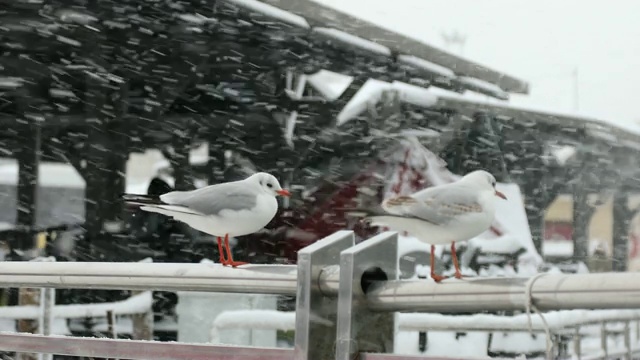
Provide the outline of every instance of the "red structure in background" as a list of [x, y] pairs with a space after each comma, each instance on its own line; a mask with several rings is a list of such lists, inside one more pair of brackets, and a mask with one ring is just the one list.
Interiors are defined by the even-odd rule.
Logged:
[[544, 240], [566, 240], [571, 241], [573, 234], [573, 227], [572, 223], [568, 222], [560, 221], [546, 221], [544, 228]]
[[[448, 170], [444, 161], [423, 146], [416, 139], [407, 139], [398, 146], [379, 158], [354, 168], [362, 170], [346, 175], [352, 177], [343, 181], [327, 181], [306, 197], [303, 203], [290, 209], [282, 210], [269, 227], [278, 229], [269, 237], [268, 242], [275, 245], [269, 248], [277, 252], [276, 257], [288, 263], [295, 263], [298, 250], [339, 230], [348, 229], [354, 230], [358, 238], [368, 238], [381, 230], [362, 224], [357, 217], [347, 216], [348, 209], [376, 206], [384, 199], [391, 196], [410, 194], [428, 187], [440, 185], [456, 181], [457, 177]], [[248, 243], [250, 253], [265, 251], [258, 240], [265, 235], [255, 234], [245, 238], [252, 238]], [[495, 236], [501, 236], [504, 231], [497, 220], [491, 230]]]

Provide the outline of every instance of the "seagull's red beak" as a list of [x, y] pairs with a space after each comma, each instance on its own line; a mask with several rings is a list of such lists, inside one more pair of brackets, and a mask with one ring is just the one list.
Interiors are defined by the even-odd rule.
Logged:
[[495, 191], [495, 195], [505, 200], [507, 200], [507, 198], [504, 194], [497, 190]]
[[276, 192], [277, 194], [282, 196], [289, 197], [291, 195], [289, 191], [285, 189], [281, 189], [283, 190], [277, 190]]

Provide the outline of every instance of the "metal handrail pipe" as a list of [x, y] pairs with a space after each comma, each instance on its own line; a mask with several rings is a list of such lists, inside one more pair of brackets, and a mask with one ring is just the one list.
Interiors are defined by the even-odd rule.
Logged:
[[35, 264], [30, 262], [0, 262], [0, 287], [28, 287], [130, 290], [185, 291], [276, 294], [281, 295], [295, 295], [297, 290], [297, 268], [293, 265], [247, 265], [237, 268], [224, 267], [218, 264], [163, 263], [115, 262], [44, 262]]
[[591, 274], [542, 274], [532, 278], [492, 278], [456, 279], [446, 280], [438, 284], [432, 281], [418, 280], [402, 280], [377, 283], [367, 294], [367, 301], [370, 308], [375, 311], [428, 312], [443, 312], [452, 313], [467, 312], [525, 310], [528, 300], [528, 292], [531, 297], [531, 303], [541, 311], [580, 309], [640, 309], [640, 282], [636, 273], [593, 273]]

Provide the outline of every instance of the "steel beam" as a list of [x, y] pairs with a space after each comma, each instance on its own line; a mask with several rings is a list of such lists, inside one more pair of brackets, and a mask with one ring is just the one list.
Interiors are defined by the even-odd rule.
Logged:
[[296, 295], [297, 283], [296, 267], [291, 265], [246, 265], [240, 268], [224, 267], [218, 264], [133, 263], [96, 262], [92, 263], [72, 262], [40, 263], [35, 267], [33, 263], [13, 262], [0, 262], [0, 287], [44, 287], [63, 288], [145, 290], [170, 291], [200, 291]]
[[[72, 262], [40, 263], [36, 266], [30, 262], [0, 262], [0, 287], [28, 287], [181, 291], [199, 291], [296, 295], [298, 291], [296, 265], [247, 265], [237, 268], [224, 267], [218, 264], [205, 264]], [[394, 268], [379, 258], [383, 255], [353, 253], [376, 241], [389, 252], [389, 259], [395, 254], [393, 237], [383, 241], [377, 236], [343, 252], [354, 257], [353, 263], [345, 257], [338, 275], [335, 267], [325, 267], [312, 282], [312, 287], [323, 294], [335, 297], [338, 284], [351, 287], [353, 300], [345, 300], [339, 310], [354, 316], [363, 309], [363, 303], [373, 311], [445, 312], [450, 313], [484, 311], [525, 310], [527, 278], [488, 278], [448, 279], [438, 284], [428, 280], [395, 280]], [[635, 273], [592, 273], [588, 274], [544, 274], [531, 284], [532, 303], [542, 311], [574, 309], [640, 309], [640, 284]], [[354, 330], [343, 325], [342, 331], [346, 333]], [[365, 295], [362, 291], [369, 285]], [[382, 281], [385, 275], [389, 281]], [[350, 302], [354, 308], [347, 307]], [[343, 298], [347, 296], [344, 289]]]
[[34, 352], [95, 358], [140, 359], [169, 360], [210, 360], [223, 359], [246, 360], [280, 360], [293, 359], [293, 351], [289, 349], [256, 347], [220, 346], [171, 342], [140, 341], [127, 339], [121, 340], [98, 338], [86, 338], [55, 336], [47, 336], [19, 333], [0, 333], [0, 347], [3, 351], [26, 352]]
[[[439, 284], [431, 281], [392, 281], [379, 284], [367, 294], [368, 306], [375, 311], [405, 311], [445, 312], [449, 313], [468, 312], [524, 310], [526, 302], [526, 288], [529, 278], [476, 278], [462, 280], [448, 279]], [[637, 280], [637, 275], [630, 273], [592, 273], [590, 274], [548, 274], [537, 279], [531, 286], [532, 303], [541, 311], [580, 309], [640, 309], [640, 284]]]
[[342, 252], [340, 258], [340, 284], [338, 294], [338, 310], [335, 360], [350, 360], [356, 358], [359, 351], [365, 351], [377, 353], [393, 353], [393, 348], [395, 327], [393, 313], [374, 313], [368, 308], [365, 295], [374, 281], [396, 280], [398, 276], [398, 263], [397, 248], [398, 234], [394, 232], [385, 232]]
[[319, 360], [330, 359], [333, 355], [333, 347], [336, 336], [337, 310], [337, 303], [336, 299], [321, 291], [314, 285], [323, 273], [339, 274], [340, 253], [354, 245], [355, 240], [353, 231], [339, 231], [334, 234], [306, 247], [298, 252], [298, 288], [296, 300], [295, 358], [297, 360]]

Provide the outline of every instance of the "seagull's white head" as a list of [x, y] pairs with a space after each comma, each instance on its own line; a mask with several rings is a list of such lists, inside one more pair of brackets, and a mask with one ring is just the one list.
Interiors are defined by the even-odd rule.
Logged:
[[248, 177], [245, 181], [257, 184], [264, 192], [273, 196], [290, 196], [290, 192], [282, 188], [278, 180], [272, 175], [268, 173], [263, 172], [259, 172]]
[[496, 186], [496, 180], [494, 176], [488, 172], [483, 170], [477, 170], [472, 172], [465, 175], [460, 181], [471, 186], [479, 189], [485, 191], [489, 191], [494, 192], [496, 196], [506, 200], [506, 196], [495, 188]]

